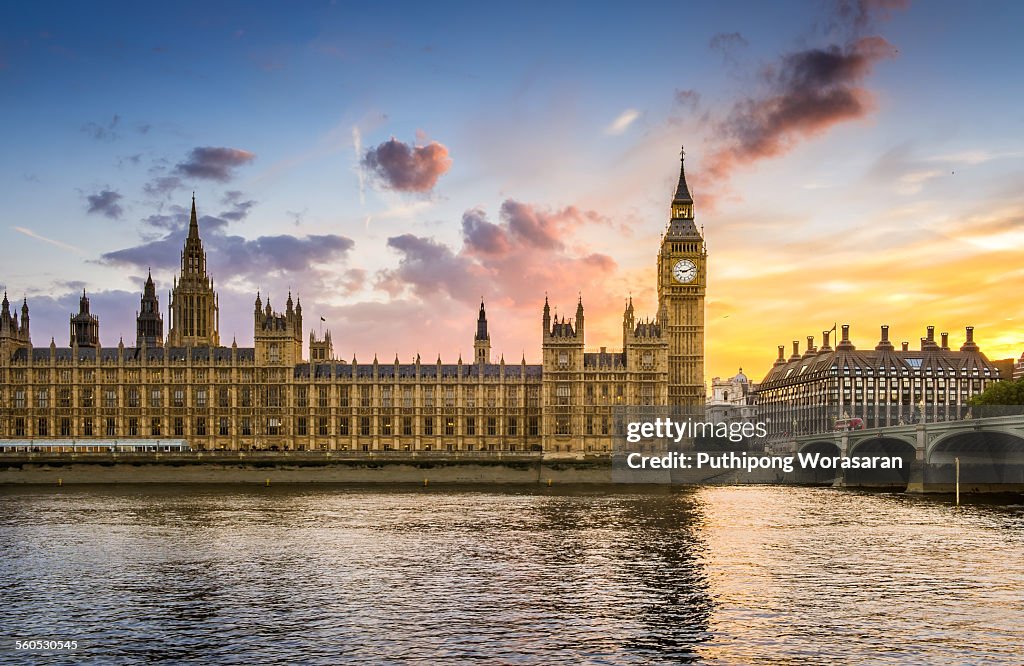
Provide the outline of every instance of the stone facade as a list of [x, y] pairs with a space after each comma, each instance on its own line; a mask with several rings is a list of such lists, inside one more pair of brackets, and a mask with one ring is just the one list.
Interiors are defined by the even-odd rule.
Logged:
[[[658, 317], [638, 320], [630, 298], [623, 313], [621, 349], [586, 351], [584, 304], [579, 298], [574, 319], [553, 317], [546, 298], [542, 312], [541, 364], [493, 362], [485, 307], [482, 302], [474, 330], [467, 325], [467, 343], [472, 333], [473, 363], [422, 362], [337, 360], [330, 333], [310, 333], [309, 360], [304, 356], [302, 305], [288, 294], [283, 313], [274, 312], [268, 296], [257, 294], [253, 313], [254, 346], [246, 348], [219, 345], [219, 301], [209, 276], [193, 197], [189, 231], [181, 256], [181, 269], [169, 294], [170, 330], [165, 342], [155, 287], [150, 276], [142, 293], [135, 347], [100, 345], [99, 322], [83, 292], [79, 314], [72, 317], [70, 347], [32, 347], [26, 301], [20, 325], [4, 297], [0, 336], [0, 439], [45, 442], [96, 440], [98, 448], [110, 440], [185, 440], [194, 449], [511, 451], [602, 452], [611, 451], [615, 408], [632, 405], [703, 404], [703, 297], [707, 251], [693, 221], [693, 205], [682, 168], [659, 258]], [[693, 264], [692, 274], [681, 275], [677, 266], [685, 259]]]
[[713, 377], [711, 384], [711, 393], [706, 405], [706, 411], [708, 422], [732, 422], [736, 421], [749, 422], [756, 420], [756, 407], [754, 400], [757, 384], [751, 383], [740, 367], [738, 374], [728, 378]]

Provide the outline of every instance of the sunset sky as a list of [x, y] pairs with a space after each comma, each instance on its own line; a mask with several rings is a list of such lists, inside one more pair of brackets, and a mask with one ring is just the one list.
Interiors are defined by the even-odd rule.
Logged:
[[581, 292], [587, 315], [587, 348], [620, 347], [623, 304], [631, 294], [639, 315], [656, 313], [655, 259], [685, 143], [689, 180], [709, 249], [706, 378], [743, 371], [757, 380], [769, 369], [777, 346], [849, 322], [856, 345], [875, 346], [879, 324], [890, 324], [893, 340], [917, 342], [931, 324], [959, 346], [967, 324], [991, 359], [1024, 353], [1024, 87], [1022, 83], [1024, 4], [877, 2], [676, 3], [606, 6], [602, 3], [158, 3], [18, 3], [5, 7], [0, 25], [0, 113], [4, 128], [0, 185], [5, 221], [0, 227], [0, 284], [14, 301], [29, 298], [34, 345], [68, 345], [68, 319], [84, 286], [100, 319], [103, 345], [134, 344], [134, 318], [148, 267], [154, 274], [166, 323], [167, 291], [178, 264], [192, 192], [221, 303], [221, 342], [250, 345], [256, 290], [282, 310], [289, 288], [302, 298], [307, 332], [324, 316], [341, 359], [471, 358], [478, 300], [486, 300], [495, 359], [539, 361], [543, 297], [569, 317]]

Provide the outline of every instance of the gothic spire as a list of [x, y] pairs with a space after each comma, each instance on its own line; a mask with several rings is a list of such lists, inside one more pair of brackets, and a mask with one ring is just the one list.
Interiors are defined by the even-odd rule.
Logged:
[[484, 340], [489, 340], [489, 336], [488, 332], [486, 314], [483, 299], [481, 302], [478, 319], [475, 340], [479, 341]]
[[681, 155], [680, 173], [676, 191], [674, 196], [673, 203], [688, 203], [692, 204], [693, 202], [685, 177], [685, 149], [681, 147], [680, 155]]
[[188, 237], [199, 239], [199, 234], [195, 198], [195, 194], [193, 191], [189, 228]]

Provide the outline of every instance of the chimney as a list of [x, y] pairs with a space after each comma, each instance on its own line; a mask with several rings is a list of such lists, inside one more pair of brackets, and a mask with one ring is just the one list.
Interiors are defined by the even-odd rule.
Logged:
[[772, 367], [781, 365], [785, 363], [784, 350], [784, 345], [778, 345], [778, 357]]
[[939, 348], [935, 341], [935, 326], [926, 326], [927, 334], [925, 338], [922, 338], [922, 350], [937, 350]]
[[795, 340], [793, 342], [793, 352], [789, 360], [792, 361], [796, 360], [800, 360], [801, 356], [799, 352], [799, 341]]
[[904, 352], [908, 352], [909, 350], [909, 342], [907, 341], [903, 341], [902, 344], [902, 351]]
[[851, 351], [855, 349], [855, 347], [849, 339], [849, 331], [850, 327], [847, 323], [842, 326], [842, 337], [836, 348], [837, 351]]
[[973, 334], [974, 330], [974, 326], [966, 326], [966, 342], [961, 346], [960, 351], [972, 352], [976, 352], [980, 350], [979, 346], [975, 343]]
[[941, 349], [945, 351], [949, 351], [949, 346], [948, 342], [949, 334], [948, 332], [941, 332]]
[[880, 351], [885, 350], [892, 351], [894, 348], [889, 339], [889, 325], [881, 325], [881, 337], [880, 342], [876, 345], [875, 349]]
[[831, 352], [832, 350], [830, 343], [830, 335], [831, 331], [823, 331], [823, 342], [822, 346], [819, 351], [819, 353]]
[[815, 355], [816, 351], [814, 344], [814, 336], [807, 336], [807, 347], [804, 356], [805, 358], [811, 356]]

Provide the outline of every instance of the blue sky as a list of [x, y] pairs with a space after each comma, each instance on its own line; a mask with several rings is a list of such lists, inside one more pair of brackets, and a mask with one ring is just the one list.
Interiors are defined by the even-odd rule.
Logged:
[[[569, 315], [581, 290], [588, 309], [588, 346], [616, 346], [623, 299], [632, 293], [640, 311], [655, 313], [653, 263], [682, 144], [710, 250], [708, 374], [763, 373], [779, 345], [846, 320], [873, 346], [879, 324], [890, 323], [897, 338], [916, 340], [927, 323], [958, 334], [969, 323], [995, 357], [1019, 355], [1024, 330], [1004, 295], [1019, 283], [1024, 147], [1019, 3], [784, 3], [520, 4], [177, 3], [170, 5], [39, 3], [7, 6], [0, 27], [0, 111], [7, 127], [0, 179], [8, 220], [0, 229], [5, 254], [0, 280], [14, 298], [29, 297], [35, 344], [66, 344], [68, 315], [82, 286], [93, 294], [104, 344], [132, 343], [140, 283], [150, 266], [164, 294], [174, 271], [176, 232], [194, 189], [200, 214], [210, 216], [211, 270], [222, 294], [221, 338], [251, 341], [249, 310], [257, 288], [282, 304], [289, 288], [302, 294], [308, 319], [328, 318], [340, 356], [469, 355], [477, 298], [487, 298], [495, 349], [513, 359], [539, 356], [539, 315], [545, 290]], [[841, 113], [801, 106], [795, 120], [772, 126], [772, 151], [742, 145], [742, 132], [800, 96], [798, 58], [832, 49], [856, 70], [825, 81], [817, 91], [850, 93], [858, 108]], [[410, 189], [368, 166], [364, 157], [392, 138], [412, 149], [436, 146], [422, 184]], [[195, 149], [237, 150], [220, 171], [197, 177]], [[469, 227], [509, 235], [501, 251], [472, 244]]]

